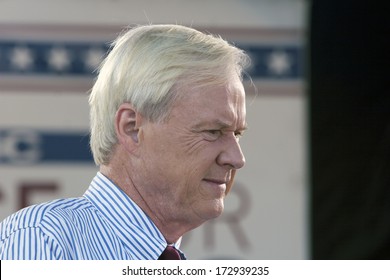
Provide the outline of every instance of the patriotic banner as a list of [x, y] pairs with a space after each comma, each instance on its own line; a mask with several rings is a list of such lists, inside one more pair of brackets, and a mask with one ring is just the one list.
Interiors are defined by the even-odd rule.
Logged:
[[[37, 76], [82, 77], [93, 78], [95, 75], [94, 71], [98, 66], [105, 55], [109, 51], [109, 47], [106, 42], [97, 43], [93, 42], [42, 41], [39, 42], [26, 40], [10, 40], [0, 39], [0, 74], [6, 76]], [[251, 56], [252, 64], [248, 74], [253, 80], [293, 80], [302, 79], [303, 75], [303, 51], [302, 46], [298, 46], [291, 44], [271, 45], [267, 44], [261, 45], [257, 45], [235, 44], [244, 50]]]

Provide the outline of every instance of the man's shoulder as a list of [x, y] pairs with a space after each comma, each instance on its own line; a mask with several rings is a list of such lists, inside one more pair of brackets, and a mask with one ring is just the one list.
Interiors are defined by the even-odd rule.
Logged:
[[16, 231], [29, 228], [37, 228], [48, 223], [60, 223], [65, 222], [81, 211], [87, 211], [91, 208], [91, 204], [83, 196], [78, 198], [74, 198], [58, 199], [48, 202], [34, 205], [24, 208], [13, 214], [7, 217], [4, 221], [0, 223], [0, 234], [2, 238], [5, 238]]

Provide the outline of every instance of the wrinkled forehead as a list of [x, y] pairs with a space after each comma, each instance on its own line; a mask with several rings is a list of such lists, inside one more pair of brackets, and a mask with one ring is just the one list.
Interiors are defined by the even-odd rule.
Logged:
[[203, 80], [197, 83], [190, 83], [185, 79], [183, 79], [178, 83], [174, 86], [174, 90], [177, 94], [179, 99], [191, 99], [192, 95], [198, 95], [203, 92], [206, 93], [204, 96], [198, 96], [198, 98], [204, 98], [207, 100], [215, 99], [219, 99], [223, 96], [220, 95], [225, 95], [225, 99], [233, 98], [237, 98], [241, 99], [245, 102], [245, 92], [243, 84], [239, 76], [234, 74], [232, 75], [227, 75], [219, 78], [211, 77], [207, 80]]
[[183, 118], [190, 116], [194, 119], [211, 120], [224, 123], [230, 126], [245, 126], [246, 111], [245, 104], [245, 93], [243, 85], [239, 79], [232, 79], [227, 85], [219, 85], [199, 87], [184, 86], [180, 88], [181, 91], [179, 100], [177, 99], [172, 108], [172, 113]]

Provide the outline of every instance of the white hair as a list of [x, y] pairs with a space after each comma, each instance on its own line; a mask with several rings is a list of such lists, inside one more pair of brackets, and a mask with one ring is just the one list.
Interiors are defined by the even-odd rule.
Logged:
[[90, 108], [91, 136], [90, 144], [96, 165], [109, 163], [112, 150], [117, 143], [117, 139], [114, 125], [116, 112], [121, 104], [128, 102], [145, 118], [151, 121], [163, 121], [169, 113], [171, 106], [176, 98], [181, 97], [186, 94], [176, 89], [182, 84], [193, 87], [204, 87], [216, 85], [227, 85], [231, 77], [231, 73], [236, 73], [242, 80], [242, 72], [249, 62], [248, 56], [241, 50], [231, 45], [221, 38], [199, 32], [191, 28], [178, 25], [150, 25], [135, 27], [125, 32], [114, 41], [110, 52], [101, 65], [98, 77], [92, 89], [89, 100]]

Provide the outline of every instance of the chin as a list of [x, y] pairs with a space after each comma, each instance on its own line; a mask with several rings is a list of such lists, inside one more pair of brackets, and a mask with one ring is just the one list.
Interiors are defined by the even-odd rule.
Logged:
[[205, 220], [208, 220], [216, 218], [220, 216], [223, 212], [224, 208], [224, 204], [223, 199], [221, 199], [216, 201], [215, 201], [205, 209], [204, 210], [203, 212]]

